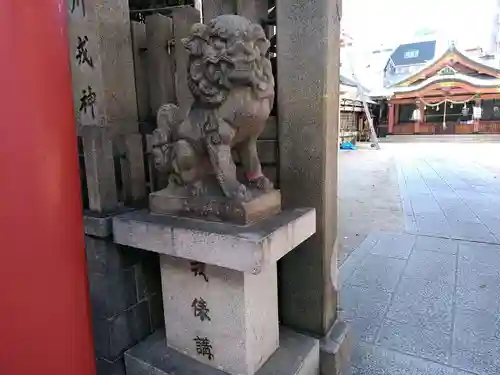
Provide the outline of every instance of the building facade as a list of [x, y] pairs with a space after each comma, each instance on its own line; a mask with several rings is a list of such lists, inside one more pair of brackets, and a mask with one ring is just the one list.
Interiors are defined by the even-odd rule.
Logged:
[[400, 81], [404, 78], [421, 70], [428, 62], [433, 60], [436, 54], [436, 40], [426, 40], [399, 45], [392, 53], [384, 69], [384, 86], [390, 86]]
[[441, 55], [430, 61], [417, 71], [389, 87], [388, 96], [388, 134], [460, 134], [483, 133], [500, 133], [500, 69], [494, 67], [493, 61], [482, 61], [458, 50], [452, 43], [449, 48]]

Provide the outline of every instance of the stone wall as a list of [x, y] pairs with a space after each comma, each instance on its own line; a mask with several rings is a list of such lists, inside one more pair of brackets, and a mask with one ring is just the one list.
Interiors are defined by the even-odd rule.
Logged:
[[123, 356], [124, 352], [148, 336], [157, 328], [163, 326], [163, 316], [160, 275], [158, 259], [157, 254], [114, 244], [111, 237], [98, 237], [86, 234], [85, 238], [88, 267], [89, 286], [92, 310], [93, 329], [98, 375], [125, 375]]
[[[164, 325], [158, 257], [152, 253], [114, 244], [110, 223], [114, 215], [133, 208], [146, 207], [147, 194], [157, 189], [157, 176], [154, 172], [146, 145], [148, 133], [155, 127], [149, 92], [158, 88], [150, 83], [167, 64], [170, 68], [185, 57], [180, 49], [165, 48], [165, 41], [170, 46], [181, 45], [180, 39], [188, 33], [191, 24], [199, 20], [198, 11], [191, 7], [175, 8], [168, 17], [156, 13], [147, 15], [144, 23], [134, 22], [131, 27], [128, 0], [110, 0], [103, 9], [100, 0], [88, 0], [69, 7], [71, 56], [75, 105], [77, 117], [79, 153], [84, 210], [85, 234], [94, 341], [98, 375], [125, 375], [123, 353]], [[190, 104], [186, 92], [187, 82], [174, 82], [187, 78], [171, 69], [168, 77], [153, 82], [162, 81], [161, 89], [169, 95], [161, 97], [166, 102], [173, 101], [183, 108]], [[87, 113], [81, 106], [82, 86], [90, 90], [90, 85], [95, 93], [94, 101], [88, 103]], [[120, 54], [113, 49], [111, 56], [103, 46], [120, 45]], [[121, 78], [116, 82], [114, 72], [119, 72]], [[151, 43], [160, 32], [158, 44]], [[150, 27], [149, 40], [145, 30]], [[122, 89], [131, 94], [124, 97]], [[186, 63], [177, 63], [183, 68]], [[122, 112], [122, 117], [113, 116]], [[159, 25], [152, 25], [156, 20]]]

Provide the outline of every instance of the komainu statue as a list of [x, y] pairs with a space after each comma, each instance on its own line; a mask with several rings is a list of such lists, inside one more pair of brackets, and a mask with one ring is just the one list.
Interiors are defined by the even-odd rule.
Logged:
[[[197, 24], [193, 26], [190, 37], [182, 41], [189, 54], [188, 82], [195, 101], [185, 119], [179, 108], [172, 104], [165, 104], [158, 110], [157, 117], [158, 126], [153, 135], [153, 153], [157, 170], [169, 176], [167, 189], [150, 194], [150, 207], [153, 212], [185, 215], [232, 222], [239, 224], [247, 224], [280, 211], [281, 199], [279, 192], [274, 189], [272, 183], [263, 175], [257, 149], [257, 139], [263, 130], [273, 105], [274, 97], [274, 80], [270, 60], [266, 57], [270, 44], [261, 26], [236, 15], [221, 15], [207, 25]], [[244, 171], [244, 181], [239, 181], [232, 151], [237, 153]]]

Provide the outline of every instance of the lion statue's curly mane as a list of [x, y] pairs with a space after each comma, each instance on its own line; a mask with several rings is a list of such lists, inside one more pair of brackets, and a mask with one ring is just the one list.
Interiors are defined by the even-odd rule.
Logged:
[[245, 86], [251, 87], [257, 96], [262, 93], [274, 88], [274, 79], [270, 62], [266, 55], [270, 46], [263, 29], [260, 25], [254, 24], [242, 17], [232, 16], [220, 16], [213, 20], [208, 25], [200, 24], [195, 25], [189, 38], [183, 39], [183, 43], [189, 54], [188, 75], [188, 81], [190, 89], [196, 101], [211, 106], [220, 106], [227, 98], [229, 91], [236, 87]]

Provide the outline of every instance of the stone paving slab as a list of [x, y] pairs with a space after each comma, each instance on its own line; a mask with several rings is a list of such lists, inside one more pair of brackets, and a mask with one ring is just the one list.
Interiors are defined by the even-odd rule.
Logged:
[[363, 262], [354, 272], [351, 276], [349, 282], [352, 285], [367, 288], [373, 288], [391, 292], [395, 290], [406, 262], [402, 259], [396, 259], [378, 255], [370, 254], [366, 256]]
[[387, 348], [397, 350], [404, 353], [431, 360], [438, 362], [447, 363], [450, 355], [450, 348], [451, 336], [436, 330], [428, 330], [412, 325], [398, 322], [387, 319], [383, 324], [376, 344]]
[[469, 375], [472, 373], [413, 356], [406, 355], [402, 353], [378, 346], [362, 343], [356, 349], [353, 354], [353, 365], [347, 375]]
[[499, 211], [487, 209], [493, 205], [499, 206], [498, 199], [500, 183], [492, 174], [486, 173], [484, 169], [472, 163], [461, 165], [450, 165], [441, 161], [423, 159], [410, 162], [401, 162], [397, 169], [398, 173], [398, 180], [405, 219], [406, 231], [413, 234], [452, 238], [460, 240], [493, 243], [500, 243], [500, 222]]
[[414, 249], [417, 252], [422, 251], [434, 251], [442, 253], [451, 254], [457, 254], [458, 250], [458, 242], [447, 238], [446, 239], [437, 237], [420, 236], [417, 237]]
[[411, 254], [411, 258], [406, 267], [403, 275], [410, 278], [423, 279], [433, 281], [442, 281], [451, 284], [453, 284], [455, 280], [456, 266], [456, 257], [452, 254], [447, 254], [438, 252], [426, 251], [416, 251]]
[[352, 359], [351, 375], [405, 374], [500, 375], [500, 245], [496, 245], [408, 234], [374, 232], [358, 247], [341, 267], [340, 316], [349, 323], [357, 344]]
[[398, 322], [412, 325], [420, 329], [426, 329], [438, 331], [447, 334], [451, 332], [452, 326], [452, 314], [454, 285], [450, 284], [409, 278], [404, 278], [401, 282], [393, 296], [391, 305], [389, 307], [386, 317]]
[[350, 255], [352, 251], [362, 243], [368, 234], [375, 230], [394, 231], [404, 231], [405, 225], [399, 194], [398, 172], [396, 170], [396, 162], [390, 150], [379, 150], [375, 152], [368, 145], [361, 143], [357, 151], [339, 151], [338, 203], [339, 226], [338, 230], [339, 254], [339, 263], [343, 263]]
[[353, 318], [363, 318], [381, 321], [385, 314], [389, 306], [391, 298], [391, 293], [387, 291], [361, 287], [350, 285], [346, 285], [341, 290], [340, 297], [341, 316], [346, 318], [346, 320]]
[[[352, 252], [340, 269], [340, 315], [349, 322], [357, 344], [352, 357], [351, 375], [435, 375], [500, 375], [500, 169], [495, 155], [499, 153], [497, 146], [488, 144], [468, 145], [460, 144], [438, 145], [395, 145], [390, 145], [394, 154], [396, 178], [405, 228], [379, 227], [383, 232], [373, 232]], [[377, 196], [369, 196], [376, 202], [382, 191], [379, 186]], [[371, 212], [363, 212], [366, 217]]]

